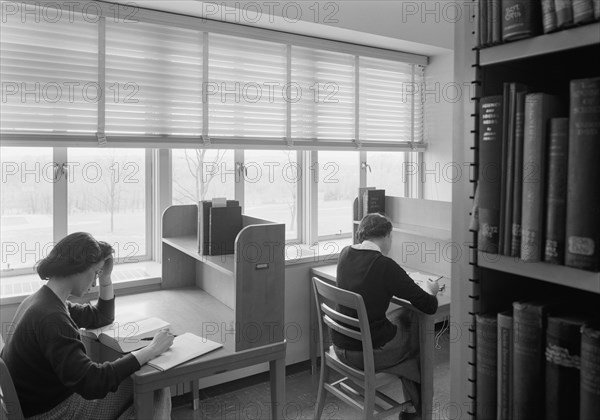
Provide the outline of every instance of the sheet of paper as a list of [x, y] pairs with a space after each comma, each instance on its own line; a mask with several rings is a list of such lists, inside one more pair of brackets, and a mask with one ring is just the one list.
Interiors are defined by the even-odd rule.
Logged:
[[222, 347], [222, 344], [218, 343], [190, 333], [185, 333], [174, 338], [174, 342], [170, 349], [148, 363], [151, 366], [163, 371], [169, 369], [187, 361]]

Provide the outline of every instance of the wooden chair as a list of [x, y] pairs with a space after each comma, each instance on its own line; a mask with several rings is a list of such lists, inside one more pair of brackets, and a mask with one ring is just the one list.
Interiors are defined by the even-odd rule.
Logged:
[[[328, 284], [313, 276], [313, 286], [319, 317], [319, 334], [321, 346], [321, 368], [315, 412], [315, 419], [320, 419], [322, 414], [326, 397], [326, 391], [331, 393], [350, 405], [362, 411], [362, 419], [377, 419], [387, 417], [400, 412], [409, 401], [399, 402], [380, 392], [381, 388], [393, 382], [395, 386], [402, 387], [401, 382], [397, 376], [383, 372], [377, 373], [374, 368], [374, 360], [370, 330], [365, 306], [361, 295]], [[346, 336], [362, 342], [364, 359], [364, 370], [358, 370], [344, 363], [336, 356], [332, 345], [328, 348], [327, 335], [327, 327], [332, 329]], [[356, 310], [358, 317], [353, 318], [336, 311], [336, 304]], [[342, 375], [342, 379], [330, 382], [331, 368]], [[344, 325], [351, 326], [356, 329], [350, 329]]]

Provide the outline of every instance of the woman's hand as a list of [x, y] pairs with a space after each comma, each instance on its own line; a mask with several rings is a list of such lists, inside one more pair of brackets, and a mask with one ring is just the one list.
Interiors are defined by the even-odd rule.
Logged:
[[160, 330], [156, 335], [152, 341], [149, 345], [139, 350], [132, 352], [132, 353], [136, 358], [141, 366], [158, 356], [170, 348], [173, 343], [174, 335], [167, 330]]
[[100, 287], [105, 286], [105, 287], [112, 284], [112, 280], [111, 278], [114, 262], [112, 254], [105, 258], [103, 267], [99, 276], [99, 283]]
[[425, 283], [424, 285], [427, 290], [428, 293], [434, 296], [438, 295], [439, 289], [438, 279], [434, 280], [428, 279]]

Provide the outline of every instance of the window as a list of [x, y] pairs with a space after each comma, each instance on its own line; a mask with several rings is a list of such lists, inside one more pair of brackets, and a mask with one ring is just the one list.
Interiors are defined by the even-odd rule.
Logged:
[[2, 177], [3, 175], [0, 233], [2, 248], [2, 276], [23, 274], [32, 271], [35, 262], [46, 256], [56, 242], [69, 233], [80, 231], [87, 231], [97, 238], [111, 243], [115, 249], [117, 262], [134, 262], [149, 259], [150, 225], [148, 173], [149, 151], [140, 149], [40, 148], [6, 148], [2, 147]]
[[172, 204], [187, 204], [210, 199], [214, 197], [225, 197], [229, 199], [235, 199], [235, 182], [237, 175], [235, 170], [234, 155], [233, 150], [191, 149], [174, 149], [172, 153]]
[[387, 152], [367, 152], [367, 185], [386, 190], [386, 195], [401, 197], [407, 197], [406, 176], [406, 172], [409, 167], [406, 163], [405, 158], [405, 152], [397, 152], [393, 153]]
[[2, 185], [0, 189], [1, 198], [0, 209], [2, 271], [7, 272], [15, 271], [19, 274], [25, 268], [31, 269], [36, 261], [45, 256], [53, 244], [53, 211], [54, 199], [53, 195], [54, 175], [53, 152], [52, 148], [2, 148], [0, 158], [2, 169]]
[[297, 159], [297, 151], [245, 151], [244, 156], [244, 212], [249, 215], [267, 220], [286, 224], [286, 240], [294, 240], [298, 238], [298, 225], [297, 227], [299, 205], [298, 184], [301, 175]]
[[353, 203], [358, 193], [359, 181], [359, 152], [318, 152], [319, 181], [318, 190], [318, 236], [322, 238], [334, 236], [346, 236], [352, 234]]

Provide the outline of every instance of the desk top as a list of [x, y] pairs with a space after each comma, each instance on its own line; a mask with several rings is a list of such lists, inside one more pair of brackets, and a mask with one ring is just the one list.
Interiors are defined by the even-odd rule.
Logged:
[[115, 306], [115, 321], [119, 322], [120, 317], [125, 319], [130, 318], [133, 313], [141, 318], [153, 316], [158, 317], [170, 323], [174, 334], [189, 332], [223, 344], [221, 348], [184, 363], [165, 372], [161, 372], [150, 366], [146, 365], [134, 374], [136, 382], [143, 382], [159, 372], [167, 379], [172, 376], [179, 376], [193, 365], [196, 370], [200, 369], [227, 370], [224, 366], [231, 367], [237, 362], [257, 354], [285, 350], [285, 342], [277, 343], [253, 349], [235, 352], [234, 314], [232, 309], [228, 307], [201, 289], [190, 287], [189, 288], [169, 289], [116, 297]]
[[[438, 282], [440, 287], [445, 286], [444, 290], [437, 294], [438, 304], [439, 308], [445, 307], [445, 306], [450, 304], [451, 296], [450, 283], [451, 285], [450, 279], [446, 277], [442, 277]], [[337, 269], [337, 264], [312, 267], [312, 272], [313, 274], [324, 278], [334, 282], [336, 281]], [[420, 271], [412, 270], [409, 268], [405, 268], [405, 270], [417, 284], [419, 284], [423, 276], [430, 278], [437, 278], [440, 276], [433, 274]]]

